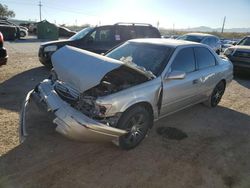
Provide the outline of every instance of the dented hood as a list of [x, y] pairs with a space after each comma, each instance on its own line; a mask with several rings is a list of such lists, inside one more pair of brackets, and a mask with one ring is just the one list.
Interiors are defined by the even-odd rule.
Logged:
[[79, 92], [83, 92], [99, 84], [103, 77], [109, 72], [119, 67], [124, 64], [123, 62], [116, 60], [97, 54], [84, 50], [69, 46], [65, 46], [57, 51], [52, 55], [52, 62], [54, 69], [58, 76], [58, 79], [70, 85], [74, 88], [78, 90]]

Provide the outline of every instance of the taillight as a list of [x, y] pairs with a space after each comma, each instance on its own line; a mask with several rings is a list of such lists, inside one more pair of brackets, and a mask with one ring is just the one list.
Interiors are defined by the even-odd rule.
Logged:
[[4, 39], [2, 33], [0, 33], [0, 42], [3, 43], [4, 41]]

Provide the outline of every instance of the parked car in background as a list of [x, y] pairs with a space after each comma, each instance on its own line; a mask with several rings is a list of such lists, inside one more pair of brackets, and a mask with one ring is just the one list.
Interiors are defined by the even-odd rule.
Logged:
[[20, 37], [24, 38], [24, 37], [28, 36], [28, 29], [26, 27], [20, 26], [19, 25], [20, 29]]
[[28, 32], [33, 34], [37, 34], [37, 23], [31, 23], [30, 25], [29, 23]]
[[19, 39], [20, 37], [20, 29], [21, 31], [20, 27], [13, 23], [9, 21], [5, 18], [0, 18], [0, 26], [1, 24], [0, 30], [4, 36], [5, 40], [12, 40]]
[[7, 52], [7, 51], [4, 47], [4, 38], [2, 33], [0, 31], [0, 66], [5, 65], [7, 62], [8, 57]]
[[71, 30], [65, 27], [60, 26], [58, 27], [59, 37], [67, 37], [67, 38], [71, 37], [77, 33], [75, 31], [71, 31]]
[[208, 45], [209, 46], [218, 54], [220, 54], [221, 50], [221, 44], [220, 39], [216, 36], [210, 34], [200, 33], [189, 33], [184, 35], [183, 35], [177, 38], [177, 40], [185, 40], [189, 41], [196, 42]]
[[[54, 69], [49, 79], [45, 80], [36, 86], [35, 89], [29, 92], [22, 108], [20, 129], [21, 139], [28, 135], [28, 131], [26, 128], [26, 110], [30, 102], [35, 102], [39, 107], [43, 106], [46, 112], [50, 111], [53, 115], [53, 122], [57, 124], [56, 131], [67, 137], [78, 140], [85, 141], [105, 141], [112, 141], [116, 143], [123, 149], [131, 149], [137, 146], [145, 137], [149, 129], [153, 126], [153, 122], [169, 114], [198, 103], [205, 102], [208, 106], [213, 107], [217, 106], [223, 95], [226, 87], [232, 79], [233, 67], [230, 61], [221, 58], [211, 49], [206, 45], [184, 41], [164, 39], [136, 39], [128, 41], [113, 49], [104, 56], [74, 47], [66, 46], [54, 53], [52, 57], [52, 61]], [[31, 112], [36, 109], [30, 109]], [[46, 114], [44, 117], [49, 118]]]
[[47, 67], [52, 68], [51, 59], [51, 55], [56, 51], [62, 47], [68, 45], [76, 47], [100, 54], [106, 52], [115, 46], [121, 43], [130, 39], [137, 38], [161, 38], [160, 32], [156, 28], [149, 24], [125, 23], [116, 23], [118, 24], [101, 26], [92, 28], [92, 27], [85, 28], [67, 40], [63, 40], [48, 42], [41, 45], [39, 50], [39, 54], [38, 54], [40, 62]]
[[223, 39], [222, 41], [221, 39], [221, 51], [224, 52], [225, 50], [226, 49], [232, 46], [233, 46], [233, 41], [229, 40], [227, 40]]
[[250, 36], [247, 36], [241, 40], [234, 46], [232, 46], [228, 48], [224, 51], [224, 55], [228, 58], [229, 58], [232, 63], [233, 63], [235, 70], [239, 69], [244, 70], [250, 70]]
[[4, 25], [0, 23], [0, 31], [4, 37], [6, 39], [4, 40], [9, 40], [11, 41], [16, 39], [17, 30], [15, 26], [5, 25]]

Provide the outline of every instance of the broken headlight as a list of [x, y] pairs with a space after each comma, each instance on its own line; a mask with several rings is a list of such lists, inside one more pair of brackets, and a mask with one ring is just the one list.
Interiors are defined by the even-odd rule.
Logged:
[[80, 95], [79, 99], [76, 104], [75, 107], [76, 109], [80, 111], [84, 114], [90, 117], [106, 117], [104, 116], [108, 113], [112, 106], [111, 104], [100, 104], [96, 103], [96, 98], [91, 96], [88, 96]]
[[96, 105], [96, 110], [97, 114], [96, 115], [101, 117], [105, 115], [107, 113], [108, 113], [112, 106], [111, 104], [104, 104], [100, 105], [96, 104], [95, 107]]

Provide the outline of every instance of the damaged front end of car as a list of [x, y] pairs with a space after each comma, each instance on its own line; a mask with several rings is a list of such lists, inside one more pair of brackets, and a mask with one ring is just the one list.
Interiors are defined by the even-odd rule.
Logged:
[[113, 141], [117, 144], [116, 140], [121, 136], [127, 134], [127, 130], [117, 129], [117, 123], [122, 113], [118, 106], [116, 101], [109, 103], [104, 102], [105, 97], [139, 84], [143, 83], [151, 79], [138, 70], [129, 67], [118, 61], [82, 50], [66, 46], [55, 53], [52, 59], [54, 68], [49, 79], [46, 79], [36, 86], [34, 90], [30, 91], [27, 95], [22, 107], [20, 121], [20, 140], [23, 141], [28, 134], [26, 128], [26, 119], [28, 106], [32, 101], [40, 108], [54, 115], [53, 121], [56, 125], [56, 131], [65, 136], [72, 139], [82, 141]]

